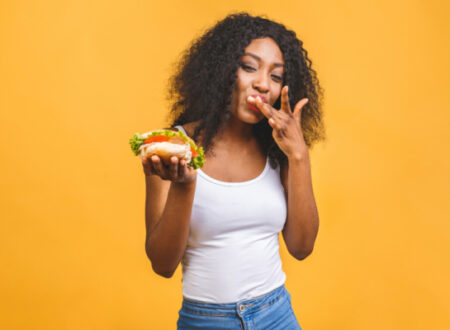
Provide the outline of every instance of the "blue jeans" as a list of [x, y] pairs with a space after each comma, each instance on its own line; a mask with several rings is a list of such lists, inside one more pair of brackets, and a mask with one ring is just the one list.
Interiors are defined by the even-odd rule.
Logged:
[[236, 303], [218, 304], [199, 302], [183, 298], [182, 307], [179, 312], [179, 318], [177, 324], [177, 329], [262, 329], [266, 330], [273, 329], [279, 329], [288, 330], [292, 329], [301, 330], [300, 326], [293, 311], [291, 304], [291, 296], [283, 284], [282, 286], [262, 296], [252, 299], [240, 301]]

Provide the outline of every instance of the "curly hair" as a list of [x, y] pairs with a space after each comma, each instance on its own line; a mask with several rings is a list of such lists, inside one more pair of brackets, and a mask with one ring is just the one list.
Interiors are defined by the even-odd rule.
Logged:
[[[171, 127], [195, 121], [200, 121], [192, 136], [195, 142], [202, 135], [202, 145], [207, 155], [213, 148], [213, 139], [226, 122], [230, 116], [232, 92], [235, 87], [238, 68], [245, 49], [253, 39], [270, 37], [277, 43], [283, 55], [285, 64], [285, 74], [283, 84], [289, 86], [288, 92], [291, 108], [302, 98], [308, 98], [309, 102], [303, 107], [301, 122], [305, 143], [309, 149], [317, 142], [325, 139], [325, 134], [321, 104], [323, 93], [307, 52], [302, 46], [303, 42], [298, 39], [295, 32], [287, 29], [284, 25], [262, 17], [255, 17], [245, 13], [236, 13], [228, 16], [209, 29], [191, 44], [182, 54], [174, 74], [169, 81], [168, 99], [171, 103], [169, 118]], [[286, 161], [286, 157], [273, 139], [272, 129], [265, 118], [253, 126], [253, 133], [269, 158], [272, 167], [276, 167], [277, 163], [281, 164]], [[280, 109], [280, 97], [273, 105], [276, 109]]]

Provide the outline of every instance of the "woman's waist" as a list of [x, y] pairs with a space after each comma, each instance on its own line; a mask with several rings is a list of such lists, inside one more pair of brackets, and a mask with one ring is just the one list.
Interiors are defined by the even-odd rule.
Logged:
[[273, 283], [275, 284], [256, 295], [251, 298], [246, 297], [246, 298], [234, 300], [233, 302], [218, 303], [214, 301], [208, 301], [189, 298], [183, 295], [183, 308], [192, 310], [199, 313], [212, 315], [210, 313], [226, 315], [231, 315], [235, 313], [237, 308], [242, 311], [251, 309], [256, 310], [262, 309], [272, 304], [287, 294], [283, 281], [282, 283]]
[[183, 294], [185, 298], [202, 302], [212, 302], [221, 303], [234, 302], [243, 299], [250, 299], [261, 295], [270, 291], [284, 283], [286, 276], [281, 266], [281, 262], [268, 265], [248, 265], [248, 267], [227, 267], [220, 265], [215, 268], [183, 266], [183, 275], [182, 279], [183, 289]]

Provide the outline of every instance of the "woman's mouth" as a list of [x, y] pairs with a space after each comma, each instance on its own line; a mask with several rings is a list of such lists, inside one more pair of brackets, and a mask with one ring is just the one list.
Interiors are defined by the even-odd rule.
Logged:
[[[247, 103], [249, 107], [249, 108], [256, 112], [260, 113], [261, 112], [258, 107], [254, 104], [250, 103], [247, 99]], [[255, 100], [258, 96], [262, 101], [262, 102], [267, 103], [267, 102], [264, 96], [258, 95], [251, 95], [250, 97]]]
[[256, 95], [251, 95], [252, 98], [256, 99], [258, 97], [263, 101], [261, 102], [267, 103], [267, 101], [265, 97], [261, 95], [258, 95], [254, 94]]
[[261, 111], [254, 105], [248, 102], [247, 102], [250, 109], [251, 109], [256, 112], [260, 113]]

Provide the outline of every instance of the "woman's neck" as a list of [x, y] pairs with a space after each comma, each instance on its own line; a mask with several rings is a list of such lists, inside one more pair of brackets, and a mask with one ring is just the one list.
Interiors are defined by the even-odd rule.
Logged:
[[225, 125], [223, 129], [216, 137], [215, 145], [227, 150], [235, 152], [236, 150], [240, 150], [243, 152], [254, 152], [256, 146], [259, 150], [259, 145], [257, 140], [253, 133], [253, 125], [251, 124], [245, 123], [231, 116], [227, 123]]
[[251, 124], [245, 123], [232, 116], [231, 115], [225, 126], [221, 135], [220, 140], [222, 140], [231, 143], [246, 144], [247, 142], [251, 141], [255, 138], [252, 131], [253, 125]]

